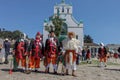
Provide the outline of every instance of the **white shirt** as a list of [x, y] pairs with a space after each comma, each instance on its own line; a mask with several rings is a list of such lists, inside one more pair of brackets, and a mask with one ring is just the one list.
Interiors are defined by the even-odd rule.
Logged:
[[63, 46], [64, 50], [78, 50], [78, 47], [80, 43], [80, 41], [74, 38], [70, 39], [66, 38], [68, 39], [63, 40], [62, 44], [63, 42]]

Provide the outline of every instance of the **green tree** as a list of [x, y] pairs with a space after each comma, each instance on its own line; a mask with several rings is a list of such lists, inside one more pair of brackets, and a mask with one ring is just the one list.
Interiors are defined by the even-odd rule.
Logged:
[[63, 21], [59, 16], [55, 16], [52, 18], [52, 22], [54, 26], [55, 30], [54, 31], [56, 36], [59, 37], [61, 33], [62, 29]]
[[58, 40], [59, 38], [59, 42], [62, 42], [65, 38], [66, 40], [67, 36], [62, 35], [60, 36], [59, 36]]
[[13, 37], [11, 38], [16, 39], [17, 39], [21, 37], [21, 34], [24, 34], [20, 31], [18, 30], [14, 30], [16, 31], [13, 31]]
[[0, 33], [0, 37], [3, 38], [9, 38], [10, 37], [11, 39], [12, 32], [10, 31], [1, 31]]
[[[0, 31], [0, 38], [5, 39], [5, 38], [14, 39], [18, 39], [19, 38], [21, 34], [24, 34], [20, 31], [18, 30], [12, 31], [14, 32], [6, 30], [4, 31]], [[27, 35], [27, 37], [28, 37], [28, 36]]]
[[93, 40], [91, 36], [89, 35], [84, 35], [84, 43], [93, 43]]

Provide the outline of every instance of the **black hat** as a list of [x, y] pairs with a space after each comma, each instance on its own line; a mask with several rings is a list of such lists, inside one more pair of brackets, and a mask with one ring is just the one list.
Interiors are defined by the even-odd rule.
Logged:
[[51, 29], [50, 33], [54, 32], [53, 33], [55, 32], [52, 30]]

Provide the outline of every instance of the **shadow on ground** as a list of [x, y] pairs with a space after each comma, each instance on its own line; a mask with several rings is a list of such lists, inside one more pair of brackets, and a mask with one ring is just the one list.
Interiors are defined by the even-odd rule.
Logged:
[[44, 71], [36, 71], [38, 72], [32, 71], [33, 73], [37, 73], [48, 74], [53, 75], [64, 76], [63, 74], [59, 73], [55, 74], [52, 72], [47, 73]]
[[[6, 68], [4, 69], [0, 69], [2, 71], [7, 72], [11, 70], [7, 68]], [[22, 69], [17, 69], [19, 70], [15, 71], [16, 72], [22, 72]]]
[[[54, 75], [63, 76], [63, 74], [59, 73], [55, 74], [52, 72], [47, 73], [44, 71], [39, 71], [35, 72], [33, 69], [31, 73], [37, 74], [38, 73], [43, 74], [47, 74]], [[1, 71], [8, 72], [11, 70], [9, 69], [5, 69], [7, 68], [3, 69], [0, 69]], [[19, 72], [23, 73], [23, 70], [21, 69], [16, 70], [18, 71], [12, 71], [15, 72]]]
[[103, 70], [105, 70], [116, 71], [120, 71], [120, 69], [109, 69], [107, 68]]
[[97, 66], [87, 66], [90, 67], [94, 67], [99, 68], [99, 66], [95, 65]]

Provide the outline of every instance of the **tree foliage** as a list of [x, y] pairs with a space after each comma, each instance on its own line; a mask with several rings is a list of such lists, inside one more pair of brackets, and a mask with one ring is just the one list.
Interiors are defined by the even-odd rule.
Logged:
[[61, 35], [63, 36], [59, 36], [58, 40], [59, 38], [59, 42], [61, 42], [68, 37]]
[[4, 38], [14, 39], [18, 39], [19, 38], [21, 34], [24, 34], [22, 32], [18, 30], [12, 31], [11, 31], [4, 30], [0, 31], [0, 38], [6, 39]]
[[15, 31], [13, 31], [13, 39], [18, 39], [21, 35], [22, 34], [23, 34], [21, 31], [17, 30]]
[[56, 36], [59, 37], [59, 34], [60, 36], [62, 29], [63, 21], [59, 16], [55, 16], [52, 18], [52, 22], [55, 28], [55, 30], [54, 31]]
[[91, 36], [89, 35], [84, 35], [84, 43], [93, 43], [93, 40]]

